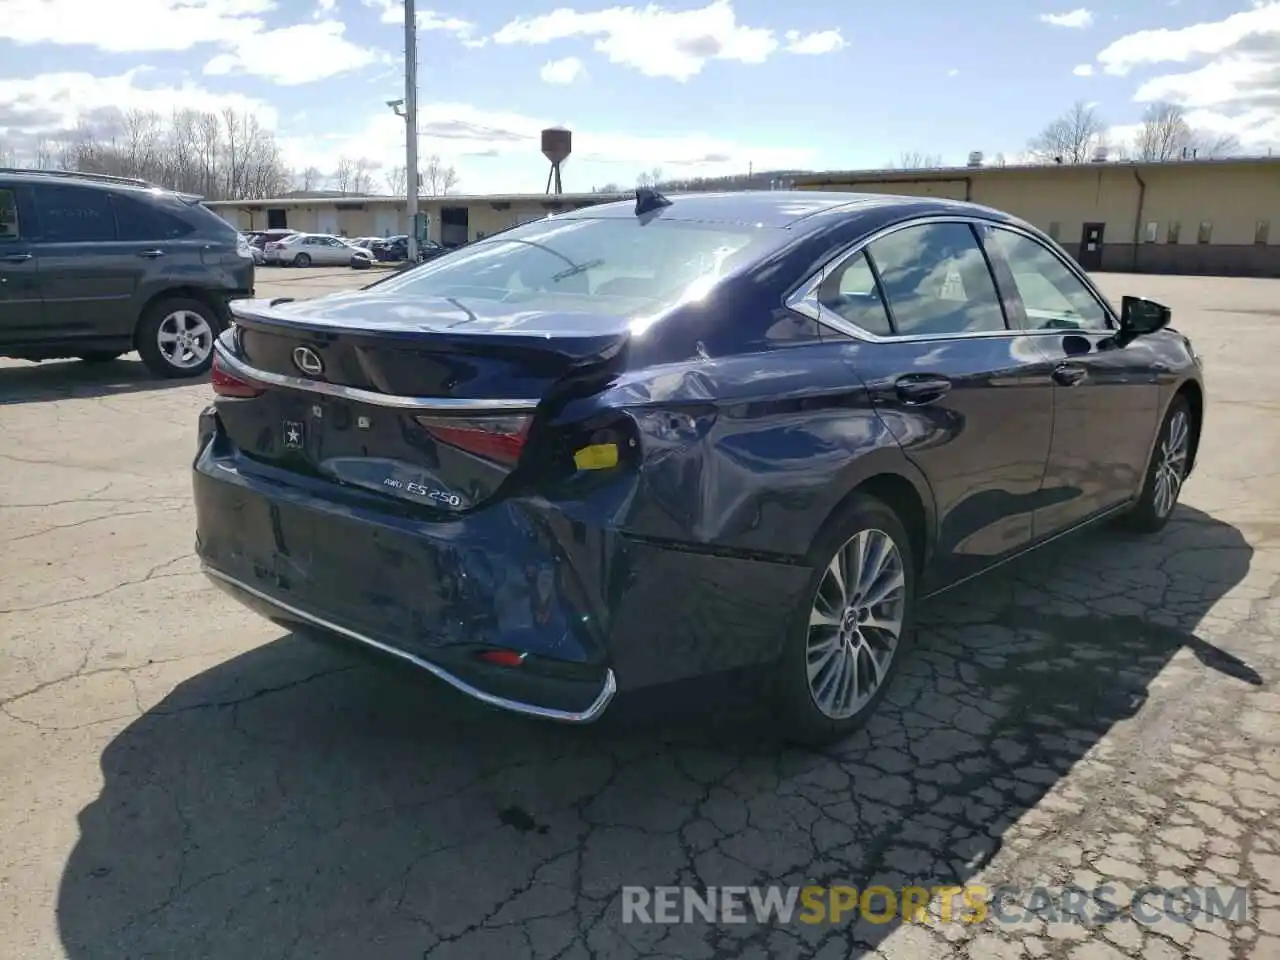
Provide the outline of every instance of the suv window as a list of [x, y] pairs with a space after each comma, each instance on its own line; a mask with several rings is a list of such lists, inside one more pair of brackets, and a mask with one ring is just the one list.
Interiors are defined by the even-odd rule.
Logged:
[[113, 241], [117, 236], [115, 218], [107, 191], [85, 187], [41, 184], [34, 187], [35, 205], [43, 239], [49, 242], [80, 242]]
[[955, 334], [1006, 330], [1005, 317], [986, 258], [969, 226], [961, 223], [932, 223], [901, 229], [869, 244], [868, 253], [880, 276], [883, 292], [888, 303], [896, 333], [903, 336]]
[[846, 321], [874, 335], [892, 336], [893, 330], [873, 272], [864, 253], [859, 253], [841, 265], [824, 279], [818, 293], [819, 304]]
[[21, 236], [16, 193], [12, 189], [0, 187], [0, 242], [17, 239]]
[[176, 239], [194, 232], [194, 228], [190, 223], [167, 211], [157, 204], [148, 203], [126, 194], [112, 194], [111, 199], [116, 215], [119, 239], [127, 241], [155, 241]]
[[1094, 296], [1057, 255], [1041, 244], [1021, 234], [995, 227], [987, 229], [987, 242], [1007, 263], [1013, 275], [1014, 283], [1025, 308], [1029, 328], [1034, 329], [1110, 329], [1110, 324], [1105, 310]]

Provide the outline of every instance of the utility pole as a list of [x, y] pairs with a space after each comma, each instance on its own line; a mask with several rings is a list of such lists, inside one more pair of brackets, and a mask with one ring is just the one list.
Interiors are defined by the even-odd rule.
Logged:
[[406, 148], [407, 212], [409, 223], [407, 250], [409, 264], [416, 264], [418, 255], [418, 210], [419, 186], [418, 142], [417, 73], [416, 16], [414, 0], [404, 0], [405, 18], [405, 90]]

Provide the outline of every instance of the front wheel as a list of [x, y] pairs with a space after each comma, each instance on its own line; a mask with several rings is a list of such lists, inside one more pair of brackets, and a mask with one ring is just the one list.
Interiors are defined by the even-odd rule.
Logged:
[[214, 340], [223, 327], [214, 311], [202, 302], [186, 298], [172, 298], [158, 302], [148, 309], [138, 327], [137, 348], [144, 363], [153, 373], [166, 378], [183, 378], [199, 376], [209, 370], [212, 363]]
[[1124, 524], [1134, 531], [1148, 533], [1159, 531], [1168, 521], [1178, 500], [1189, 466], [1193, 423], [1190, 405], [1184, 396], [1178, 394], [1170, 404], [1149, 462], [1142, 491], [1136, 504], [1123, 518]]
[[811, 552], [814, 568], [806, 592], [795, 609], [778, 671], [779, 706], [788, 735], [802, 743], [821, 744], [847, 736], [867, 721], [883, 698], [909, 647], [915, 591], [915, 566], [910, 539], [895, 512], [877, 498], [860, 494], [844, 508]]

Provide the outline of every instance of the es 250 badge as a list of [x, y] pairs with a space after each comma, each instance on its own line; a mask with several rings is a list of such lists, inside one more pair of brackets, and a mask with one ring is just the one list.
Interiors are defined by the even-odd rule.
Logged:
[[458, 495], [442, 490], [430, 488], [422, 484], [411, 481], [401, 481], [391, 477], [384, 479], [383, 484], [393, 489], [401, 490], [416, 497], [456, 509], [461, 508], [463, 504], [462, 498]]

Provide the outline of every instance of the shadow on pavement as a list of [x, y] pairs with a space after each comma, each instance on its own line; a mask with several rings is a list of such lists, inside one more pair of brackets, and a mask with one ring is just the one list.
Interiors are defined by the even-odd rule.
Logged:
[[886, 703], [864, 731], [821, 754], [784, 746], [759, 709], [736, 707], [627, 719], [630, 709], [587, 730], [532, 723], [477, 708], [423, 675], [354, 658], [346, 650], [289, 635], [192, 678], [118, 735], [102, 753], [103, 791], [80, 815], [80, 839], [65, 868], [57, 905], [62, 942], [71, 958], [132, 957], [466, 958], [713, 957], [862, 957], [892, 933], [896, 925], [622, 924], [621, 885], [836, 884], [961, 884], [985, 866], [1015, 825], [1105, 736], [1144, 707], [1151, 683], [1181, 649], [1192, 648], [1192, 671], [1224, 675], [1244, 693], [1262, 681], [1250, 666], [1192, 633], [1212, 605], [1248, 572], [1253, 551], [1236, 529], [1186, 506], [1160, 536], [1136, 540], [1106, 529], [1062, 544], [927, 606], [917, 646]]
[[152, 391], [207, 382], [207, 376], [169, 379], [152, 374], [133, 353], [112, 361], [89, 363], [77, 360], [50, 360], [28, 365], [0, 368], [0, 406], [51, 401], [72, 398], [93, 398]]

